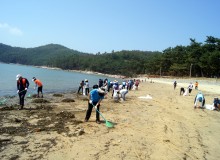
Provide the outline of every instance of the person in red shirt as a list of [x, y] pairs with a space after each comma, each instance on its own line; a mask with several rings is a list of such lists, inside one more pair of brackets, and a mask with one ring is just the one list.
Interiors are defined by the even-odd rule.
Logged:
[[25, 78], [23, 78], [21, 74], [19, 74], [16, 76], [17, 86], [17, 92], [19, 96], [20, 103], [20, 107], [19, 110], [23, 109], [24, 105], [24, 99], [28, 89], [29, 85], [29, 81]]
[[36, 97], [39, 97], [39, 93], [41, 92], [41, 96], [43, 99], [43, 91], [42, 93], [43, 86], [42, 82], [38, 79], [37, 80], [34, 76], [32, 79], [32, 81], [37, 85], [33, 88], [36, 89], [34, 88], [38, 87], [37, 93], [38, 91], [38, 96]]

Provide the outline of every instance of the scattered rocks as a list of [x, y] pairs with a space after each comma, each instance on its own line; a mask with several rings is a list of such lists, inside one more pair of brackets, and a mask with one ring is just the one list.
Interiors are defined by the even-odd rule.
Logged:
[[39, 99], [32, 99], [32, 103], [51, 103], [47, 100], [42, 98], [37, 98]]
[[36, 99], [32, 99], [32, 103], [51, 103], [47, 100], [42, 98], [38, 98]]
[[63, 111], [57, 114], [57, 116], [58, 116], [65, 119], [70, 118], [75, 118], [75, 115], [72, 113], [65, 111]]
[[83, 128], [79, 128], [81, 129], [77, 130], [73, 133], [70, 133], [66, 136], [73, 137], [74, 135], [74, 137], [78, 136], [76, 137], [83, 135], [85, 132]]

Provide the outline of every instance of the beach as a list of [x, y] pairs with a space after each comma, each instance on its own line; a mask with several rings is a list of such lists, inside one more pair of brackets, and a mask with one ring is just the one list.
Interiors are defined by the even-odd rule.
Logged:
[[[196, 80], [177, 81], [177, 87], [174, 91], [173, 84], [173, 80], [140, 77], [141, 82], [139, 86], [138, 90], [130, 90], [126, 97], [126, 101], [114, 102], [111, 97], [111, 93], [109, 93], [102, 102], [100, 111], [106, 119], [114, 124], [114, 128], [107, 128], [104, 121], [101, 117], [102, 123], [100, 124], [95, 123], [95, 111], [93, 110], [90, 120], [86, 123], [84, 120], [88, 104], [87, 97], [73, 93], [57, 94], [46, 94], [44, 100], [36, 100], [37, 98], [27, 97], [24, 110], [17, 110], [17, 106], [1, 108], [0, 115], [0, 158], [4, 160], [9, 159], [26, 159], [77, 160], [105, 160], [109, 159], [120, 160], [143, 160], [150, 159], [154, 160], [161, 159], [168, 160], [185, 159], [189, 160], [200, 159], [204, 159], [213, 160], [220, 159], [220, 154], [219, 149], [220, 145], [220, 141], [218, 137], [220, 134], [220, 112], [203, 109], [193, 109], [194, 99], [198, 91], [193, 89], [191, 95], [185, 96], [180, 95], [180, 87], [187, 87], [190, 81], [194, 84]], [[220, 89], [218, 84], [199, 81], [199, 89], [205, 96], [206, 104], [213, 104], [213, 98], [217, 96], [220, 98]], [[14, 96], [13, 103], [18, 98]]]

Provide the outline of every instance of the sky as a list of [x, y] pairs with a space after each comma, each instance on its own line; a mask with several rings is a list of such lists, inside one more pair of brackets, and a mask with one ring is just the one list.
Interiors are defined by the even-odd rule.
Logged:
[[194, 38], [198, 42], [204, 43], [208, 35], [209, 36], [220, 38], [220, 0], [1, 0], [0, 9], [0, 43], [16, 47], [32, 48], [53, 43], [62, 45], [71, 49], [93, 54], [100, 53], [125, 50], [158, 51], [162, 51], [170, 47], [174, 47], [178, 45], [186, 46], [190, 44], [190, 38]]

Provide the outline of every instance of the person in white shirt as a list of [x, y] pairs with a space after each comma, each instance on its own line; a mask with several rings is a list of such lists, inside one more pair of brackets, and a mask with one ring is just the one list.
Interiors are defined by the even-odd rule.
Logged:
[[84, 83], [85, 91], [85, 95], [88, 95], [89, 93], [89, 83], [87, 79], [85, 79], [85, 85]]
[[119, 92], [121, 95], [122, 100], [125, 101], [125, 97], [128, 92], [128, 90], [126, 89], [121, 89]]
[[191, 81], [188, 87], [189, 94], [189, 96], [193, 88], [193, 85]]

